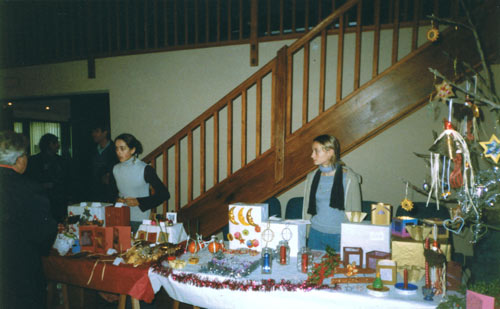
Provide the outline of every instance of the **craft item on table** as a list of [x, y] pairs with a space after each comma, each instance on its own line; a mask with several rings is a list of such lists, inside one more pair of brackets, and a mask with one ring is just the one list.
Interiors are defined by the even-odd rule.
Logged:
[[[375, 270], [374, 270], [367, 268], [361, 268], [356, 265], [357, 274], [361, 274], [365, 275], [368, 274], [375, 274]], [[348, 272], [348, 268], [343, 266], [337, 266], [335, 269], [335, 273], [337, 274], [341, 274], [346, 275]], [[352, 268], [352, 263], [351, 266]]]
[[[58, 233], [54, 243], [52, 248], [54, 248], [58, 251], [59, 255], [63, 256], [66, 255], [73, 246], [75, 242], [75, 240], [78, 240], [74, 234], [68, 233]], [[74, 252], [72, 253], [76, 253], [78, 252]]]
[[106, 225], [105, 212], [106, 207], [113, 205], [109, 203], [89, 202], [82, 202], [78, 204], [73, 204], [68, 206], [68, 213], [69, 231], [79, 236], [79, 225], [91, 225], [104, 226]]
[[163, 258], [167, 258], [169, 256], [173, 256], [178, 255], [181, 249], [181, 245], [174, 244], [168, 243], [159, 244], [155, 245], [143, 240], [138, 240], [134, 244], [123, 256], [124, 261], [128, 264], [132, 264], [136, 267], [143, 264], [157, 261]]
[[188, 260], [189, 264], [198, 264], [199, 260], [199, 257], [195, 256], [191, 256]]
[[130, 226], [130, 208], [127, 206], [122, 205], [122, 203], [116, 203], [115, 206], [105, 207], [106, 226]]
[[281, 265], [289, 265], [290, 261], [290, 248], [288, 245], [288, 241], [286, 240], [281, 240], [276, 249], [278, 262]]
[[[244, 278], [251, 274], [255, 270], [261, 265], [261, 259], [255, 256], [241, 255], [233, 255], [227, 254], [220, 257], [214, 257], [207, 263], [200, 268], [200, 272], [212, 274], [234, 278]], [[272, 260], [272, 254], [269, 259], [270, 264]]]
[[376, 279], [373, 277], [344, 277], [340, 278], [341, 277], [335, 277], [330, 280], [331, 285], [332, 284], [349, 284], [368, 283], [374, 283], [372, 282]]
[[177, 224], [177, 213], [175, 212], [167, 212], [166, 215], [166, 219], [165, 217], [168, 226], [173, 226], [171, 225]]
[[490, 296], [471, 291], [472, 290], [467, 290], [466, 293], [466, 308], [472, 308], [491, 309], [495, 308], [495, 297]]
[[397, 273], [397, 265], [396, 261], [392, 260], [378, 260], [376, 268], [376, 272], [380, 274], [380, 277], [384, 284], [388, 284], [392, 285], [396, 283]]
[[359, 247], [343, 247], [343, 256], [342, 260], [345, 268], [347, 265], [352, 263], [354, 262], [359, 265], [364, 265], [363, 262], [363, 249]]
[[425, 225], [408, 225], [404, 227], [408, 233], [413, 240], [418, 241], [422, 241], [429, 235], [432, 230], [432, 227]]
[[383, 297], [387, 295], [389, 291], [389, 288], [383, 285], [383, 281], [381, 280], [380, 273], [377, 272], [376, 276], [372, 284], [367, 286], [367, 293], [373, 296], [379, 297]]
[[390, 225], [391, 221], [391, 211], [392, 207], [391, 205], [380, 202], [379, 203], [371, 205], [371, 223], [375, 225]]
[[351, 277], [357, 275], [358, 271], [358, 269], [354, 260], [352, 263], [347, 265], [346, 269], [347, 269], [346, 273], [345, 273], [347, 277]]
[[95, 225], [87, 225], [83, 226], [79, 226], [79, 236], [81, 251], [94, 252], [95, 252], [95, 230], [97, 226]]
[[[266, 222], [262, 223], [265, 228], [269, 223], [269, 229], [273, 232], [274, 236], [268, 243], [267, 246], [271, 247], [276, 248], [279, 244], [281, 240], [287, 240], [288, 244], [290, 248], [290, 256], [295, 257], [297, 253], [302, 247], [306, 246], [306, 242], [307, 224], [309, 224], [309, 221], [303, 220], [283, 220], [278, 218], [276, 219], [271, 218]], [[266, 247], [265, 243], [262, 245]], [[263, 235], [264, 231], [260, 234]], [[267, 230], [266, 233], [270, 233]]]
[[207, 246], [210, 253], [216, 253], [223, 250], [223, 243], [222, 243], [218, 241], [216, 236], [212, 235], [211, 237], [211, 241], [209, 242]]
[[310, 249], [306, 247], [304, 247], [298, 252], [297, 257], [297, 270], [302, 273], [308, 273], [311, 269], [313, 265], [313, 258], [312, 253]]
[[406, 270], [408, 274], [408, 282], [415, 283], [419, 282], [423, 277], [425, 273], [425, 269], [426, 268], [413, 265], [399, 265], [399, 263], [397, 267], [397, 271], [403, 278], [404, 272], [404, 270]]
[[442, 219], [436, 218], [425, 218], [427, 219], [422, 219], [423, 224], [427, 226], [432, 228], [433, 238], [436, 239], [446, 240], [449, 239], [449, 231], [443, 226], [444, 222]]
[[263, 222], [268, 220], [268, 204], [265, 203], [257, 204], [236, 203], [228, 205], [229, 231], [228, 237], [229, 243], [229, 249], [236, 249], [245, 246], [259, 251], [264, 245], [259, 241], [261, 238], [261, 226]]
[[111, 248], [113, 247], [113, 227], [96, 227], [94, 231], [95, 235], [94, 234], [95, 246], [95, 252], [104, 254], [105, 253]]
[[412, 201], [408, 199], [408, 191], [409, 183], [410, 182], [406, 181], [405, 196], [405, 197], [400, 204], [403, 209], [409, 212], [410, 211], [413, 209], [413, 203]]
[[80, 252], [81, 251], [80, 242], [79, 244], [79, 239], [75, 239], [72, 248], [71, 246], [71, 250], [72, 254], [76, 254]]
[[417, 225], [418, 223], [418, 219], [406, 216], [401, 216], [397, 217], [394, 217], [392, 222], [391, 229], [391, 234], [399, 237], [406, 238], [411, 237], [409, 233], [407, 232], [406, 227], [406, 226]]
[[[346, 247], [358, 247], [363, 249], [363, 252], [368, 252], [376, 250], [386, 252], [391, 252], [391, 229], [390, 225], [373, 225], [366, 221], [358, 223], [341, 223], [341, 251], [340, 251], [342, 260], [345, 260], [343, 248]], [[365, 267], [364, 263], [359, 265]]]
[[156, 221], [152, 220], [143, 220], [142, 224], [139, 227], [136, 233], [135, 240], [143, 240], [147, 241], [151, 243], [158, 243], [169, 242], [169, 237], [168, 228], [165, 223], [166, 222], [161, 222], [157, 223]]
[[193, 256], [196, 256], [199, 251], [206, 246], [205, 245], [204, 241], [203, 243], [202, 236], [197, 234], [195, 238], [189, 238], [187, 241], [186, 247], [185, 249], [190, 252]]
[[435, 290], [435, 295], [446, 294], [446, 257], [443, 253], [439, 247], [437, 240], [434, 240], [432, 246], [430, 246], [430, 241], [428, 237], [425, 242], [424, 251], [424, 255], [426, 263], [426, 286], [429, 286]]
[[187, 263], [186, 262], [185, 260], [175, 259], [173, 260], [169, 260], [168, 263], [171, 268], [176, 269], [181, 269], [185, 267]]
[[[392, 260], [396, 260], [398, 265], [402, 265], [417, 266], [423, 268], [425, 267], [424, 247], [422, 241], [415, 241], [411, 239], [407, 238], [396, 238], [394, 237], [392, 241]], [[451, 244], [450, 244], [444, 242], [440, 244], [440, 248], [446, 257], [449, 262], [451, 259]]]
[[112, 247], [119, 253], [121, 253], [127, 251], [131, 246], [131, 227], [129, 226], [114, 226], [113, 229], [113, 245]]
[[403, 282], [399, 282], [395, 284], [395, 289], [398, 294], [405, 295], [415, 295], [417, 291], [418, 287], [416, 285], [409, 283], [408, 274], [408, 269], [404, 268], [403, 273]]
[[345, 214], [349, 222], [358, 223], [364, 220], [364, 219], [367, 215], [367, 213], [358, 211], [354, 211], [352, 212], [346, 211]]
[[304, 273], [308, 273], [308, 279], [305, 281], [309, 284], [315, 286], [322, 285], [324, 279], [333, 276], [340, 262], [339, 257], [335, 250], [327, 245], [326, 248], [326, 252], [321, 258], [320, 262], [313, 264], [311, 251], [305, 246], [301, 251], [300, 258], [297, 259], [297, 263], [298, 271]]
[[274, 252], [271, 248], [267, 247], [266, 247], [262, 249], [261, 255], [261, 259], [260, 263], [261, 267], [261, 274], [271, 274], [272, 272], [272, 261], [274, 257]]
[[365, 258], [366, 268], [371, 269], [375, 271], [378, 260], [387, 259], [391, 260], [391, 254], [392, 253], [375, 250], [366, 253]]
[[483, 150], [484, 149], [483, 153], [485, 156], [490, 158], [497, 164], [500, 159], [500, 141], [495, 134], [492, 134], [492, 135], [489, 141], [481, 142], [478, 143], [482, 146]]

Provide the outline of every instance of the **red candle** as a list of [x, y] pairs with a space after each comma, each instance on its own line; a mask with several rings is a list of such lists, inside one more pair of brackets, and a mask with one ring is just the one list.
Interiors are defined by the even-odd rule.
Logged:
[[408, 289], [408, 271], [405, 267], [404, 272], [404, 288], [405, 290]]
[[425, 249], [429, 249], [430, 247], [429, 238], [426, 238], [425, 243]]
[[287, 251], [285, 246], [281, 246], [280, 249], [280, 264], [285, 265], [286, 263], [286, 258], [287, 256], [286, 251]]
[[302, 262], [301, 266], [302, 270], [303, 273], [307, 273], [308, 267], [308, 254], [306, 253], [302, 253]]
[[425, 286], [426, 288], [430, 288], [430, 280], [429, 265], [427, 261], [425, 264]]

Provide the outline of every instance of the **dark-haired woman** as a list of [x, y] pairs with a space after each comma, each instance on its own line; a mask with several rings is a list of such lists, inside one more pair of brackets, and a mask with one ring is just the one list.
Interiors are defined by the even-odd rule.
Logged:
[[[113, 169], [113, 174], [118, 191], [118, 202], [122, 202], [131, 207], [137, 206], [143, 213], [157, 206], [163, 202], [169, 199], [170, 195], [167, 189], [163, 183], [158, 177], [154, 169], [142, 161], [137, 158], [143, 152], [142, 144], [133, 135], [125, 133], [118, 136], [115, 140], [116, 153], [120, 163], [116, 164]], [[131, 208], [131, 218], [136, 219], [140, 219], [145, 216], [137, 211], [136, 208]], [[155, 194], [150, 194], [150, 186], [153, 187]]]
[[310, 173], [307, 177], [305, 186], [303, 210], [303, 218], [311, 218], [311, 223], [308, 241], [308, 245], [311, 249], [324, 250], [327, 245], [339, 252], [340, 250], [340, 243], [341, 223], [347, 221], [343, 211], [361, 211], [360, 176], [355, 173], [340, 160], [340, 145], [338, 141], [335, 137], [328, 135], [320, 135], [313, 140], [311, 157], [318, 169]]

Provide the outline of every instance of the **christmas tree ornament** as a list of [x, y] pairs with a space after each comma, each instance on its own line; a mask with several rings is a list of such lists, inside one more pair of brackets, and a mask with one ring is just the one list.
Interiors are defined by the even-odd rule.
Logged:
[[479, 142], [479, 143], [482, 147], [484, 149], [483, 153], [485, 156], [490, 158], [497, 164], [500, 158], [500, 140], [495, 136], [497, 135], [493, 134], [492, 135], [489, 141]]
[[443, 102], [446, 102], [447, 99], [451, 97], [454, 97], [455, 95], [453, 91], [452, 86], [445, 81], [447, 80], [443, 80], [441, 84], [435, 85], [436, 91], [436, 92], [435, 98], [439, 98], [437, 99]]
[[410, 211], [413, 209], [413, 202], [407, 198], [408, 196], [408, 188], [409, 184], [410, 183], [406, 182], [405, 197], [402, 201], [401, 203], [401, 207], [405, 210], [409, 212]]
[[430, 29], [428, 30], [427, 35], [427, 39], [432, 42], [434, 42], [438, 40], [439, 36], [439, 31], [436, 26], [435, 26], [433, 21], [432, 20], [432, 25]]

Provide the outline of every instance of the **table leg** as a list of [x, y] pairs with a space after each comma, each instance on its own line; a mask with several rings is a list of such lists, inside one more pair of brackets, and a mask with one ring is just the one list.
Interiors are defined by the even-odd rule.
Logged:
[[131, 297], [132, 309], [140, 309], [140, 304], [138, 299]]
[[47, 284], [47, 300], [46, 298], [47, 304], [47, 308], [52, 308], [52, 307], [54, 300], [55, 283], [52, 281], [48, 281]]
[[69, 302], [68, 293], [67, 284], [61, 283], [62, 295], [63, 299], [63, 303], [64, 309], [69, 309]]
[[127, 295], [125, 294], [121, 294], [119, 298], [118, 309], [125, 309], [126, 303], [126, 299]]
[[179, 301], [175, 300], [173, 300], [173, 309], [179, 309]]

